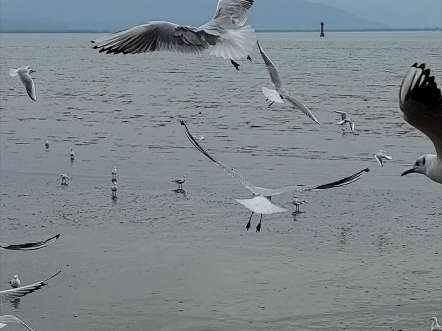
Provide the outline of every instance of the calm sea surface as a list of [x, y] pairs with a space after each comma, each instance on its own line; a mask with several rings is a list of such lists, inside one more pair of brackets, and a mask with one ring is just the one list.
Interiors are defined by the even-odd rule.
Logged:
[[[420, 155], [435, 151], [430, 141], [401, 118], [398, 109], [398, 87], [413, 62], [426, 62], [442, 85], [442, 36], [440, 32], [418, 33], [329, 33], [322, 39], [315, 33], [259, 33], [260, 43], [277, 66], [289, 91], [311, 108], [323, 127], [318, 126], [300, 112], [278, 104], [269, 108], [261, 93], [261, 85], [271, 86], [257, 48], [252, 55], [254, 62], [241, 61], [241, 71], [235, 71], [228, 61], [209, 56], [182, 56], [166, 53], [120, 56], [103, 55], [92, 49], [89, 42], [100, 34], [0, 34], [1, 186], [1, 242], [18, 243], [41, 240], [61, 232], [60, 240], [45, 249], [31, 252], [1, 251], [0, 277], [1, 289], [8, 289], [7, 281], [17, 273], [24, 284], [36, 282], [62, 270], [45, 288], [21, 299], [17, 309], [4, 303], [0, 314], [16, 314], [37, 331], [84, 330], [232, 331], [245, 330], [429, 330], [433, 315], [442, 317], [442, 186], [420, 175], [399, 176]], [[176, 119], [184, 119], [195, 136], [205, 135], [202, 145], [223, 162], [235, 168], [257, 185], [276, 188], [282, 185], [328, 183], [370, 166], [371, 171], [355, 184], [331, 190], [297, 195], [308, 202], [294, 218], [291, 212], [264, 216], [261, 233], [254, 232], [259, 216], [253, 218], [251, 231], [244, 230], [250, 212], [234, 200], [251, 194], [193, 148]], [[29, 65], [38, 71], [34, 74], [38, 102], [29, 99], [20, 80], [8, 76], [9, 67]], [[356, 134], [343, 134], [334, 110], [346, 110], [356, 122]], [[381, 169], [372, 156], [378, 149], [386, 149], [394, 158]], [[118, 201], [111, 201], [111, 171], [115, 164], [118, 169]], [[177, 186], [169, 181], [186, 174], [185, 195], [173, 191]], [[275, 197], [274, 202], [292, 210], [291, 194]], [[72, 177], [67, 187], [60, 186], [60, 172]], [[71, 165], [68, 152], [74, 148], [76, 159]], [[44, 140], [50, 140], [50, 149], [45, 151]]]

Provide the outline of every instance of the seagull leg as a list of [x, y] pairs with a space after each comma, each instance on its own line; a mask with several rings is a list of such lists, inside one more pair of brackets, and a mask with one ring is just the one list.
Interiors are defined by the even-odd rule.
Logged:
[[247, 57], [247, 61], [248, 59], [251, 63], [252, 61], [252, 59], [249, 54]]
[[251, 219], [254, 213], [253, 211], [246, 226], [246, 230], [248, 231], [251, 226]]
[[260, 232], [261, 229], [261, 225], [263, 214], [261, 214], [260, 221], [256, 228], [256, 232]]
[[234, 66], [236, 70], [239, 70], [239, 66], [241, 66], [236, 62], [232, 60], [230, 60], [232, 65]]
[[[271, 107], [274, 103], [274, 101], [272, 101], [269, 105], [268, 107]], [[267, 101], [267, 100], [266, 99], [266, 101]]]

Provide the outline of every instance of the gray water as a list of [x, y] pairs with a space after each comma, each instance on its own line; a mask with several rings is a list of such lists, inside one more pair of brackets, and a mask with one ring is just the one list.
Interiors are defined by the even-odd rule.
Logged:
[[[241, 71], [235, 71], [228, 61], [209, 56], [182, 56], [164, 53], [126, 56], [102, 55], [89, 47], [96, 34], [4, 34], [0, 36], [1, 108], [1, 242], [18, 243], [41, 240], [61, 232], [60, 240], [44, 249], [31, 252], [1, 251], [0, 288], [16, 273], [26, 285], [63, 270], [46, 287], [21, 299], [18, 309], [4, 303], [0, 314], [16, 314], [36, 330], [190, 330], [194, 331], [265, 330], [428, 330], [434, 315], [442, 317], [441, 186], [420, 175], [399, 176], [418, 156], [435, 150], [429, 140], [399, 117], [397, 92], [402, 79], [413, 62], [426, 62], [442, 85], [441, 33], [329, 33], [322, 39], [315, 33], [259, 33], [260, 43], [277, 66], [291, 94], [308, 105], [324, 127], [320, 127], [298, 111], [281, 104], [269, 108], [261, 93], [261, 85], [269, 86], [268, 76], [256, 48], [251, 62], [241, 61]], [[372, 170], [359, 181], [346, 187], [297, 195], [309, 203], [301, 206], [302, 213], [292, 216], [291, 194], [275, 197], [273, 201], [291, 211], [264, 217], [260, 234], [254, 230], [259, 218], [255, 214], [250, 232], [244, 229], [250, 212], [234, 200], [251, 194], [193, 148], [176, 119], [184, 119], [194, 136], [205, 135], [202, 145], [217, 158], [235, 168], [257, 185], [272, 187], [294, 184], [328, 183], [368, 167]], [[37, 70], [35, 78], [38, 101], [31, 101], [18, 78], [8, 77], [9, 67], [28, 65]], [[346, 110], [356, 123], [356, 134], [343, 134], [334, 110]], [[372, 155], [379, 149], [385, 149], [395, 158], [380, 168]], [[115, 164], [118, 169], [118, 201], [111, 201], [111, 170]], [[185, 194], [173, 192], [176, 187], [170, 180], [186, 175]], [[61, 187], [59, 173], [66, 173], [72, 178], [67, 187]], [[71, 147], [77, 155], [72, 165], [68, 159]], [[45, 151], [44, 140], [50, 140], [50, 149]]]

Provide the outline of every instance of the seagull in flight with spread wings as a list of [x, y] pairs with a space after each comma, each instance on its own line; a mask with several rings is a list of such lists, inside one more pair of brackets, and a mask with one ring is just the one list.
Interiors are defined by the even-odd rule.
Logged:
[[42, 281], [38, 282], [28, 285], [11, 289], [7, 290], [0, 291], [0, 305], [6, 302], [8, 302], [13, 301], [13, 300], [24, 296], [28, 294], [36, 291], [47, 285], [47, 281], [53, 278], [62, 272], [60, 271], [54, 275]]
[[104, 36], [92, 41], [95, 45], [94, 48], [107, 54], [131, 54], [146, 53], [158, 51], [166, 51], [178, 53], [199, 54], [209, 51], [211, 55], [230, 60], [238, 71], [240, 65], [234, 60], [241, 60], [246, 58], [251, 61], [250, 55], [256, 41], [255, 31], [250, 25], [244, 26], [248, 17], [248, 12], [254, 3], [254, 0], [219, 0], [217, 8], [213, 17], [210, 21], [199, 27], [184, 26], [165, 21], [153, 21], [111, 34]]
[[408, 73], [402, 81], [399, 92], [399, 107], [403, 114], [405, 121], [419, 130], [427, 136], [433, 142], [437, 155], [431, 154], [427, 154], [419, 157], [411, 168], [403, 173], [402, 176], [412, 173], [418, 173], [423, 174], [435, 182], [442, 184], [442, 98], [441, 91], [436, 84], [434, 76], [430, 76], [430, 69], [425, 67], [424, 63], [419, 65], [416, 63], [411, 66]]
[[328, 184], [303, 186], [298, 185], [290, 186], [274, 189], [270, 189], [256, 186], [247, 180], [238, 172], [234, 169], [222, 163], [214, 158], [202, 148], [196, 140], [191, 134], [183, 120], [179, 120], [182, 126], [183, 124], [185, 133], [187, 137], [198, 151], [199, 151], [213, 162], [219, 166], [227, 173], [252, 192], [255, 198], [247, 199], [237, 199], [235, 200], [253, 212], [252, 213], [246, 227], [247, 231], [251, 225], [251, 219], [254, 213], [261, 214], [260, 221], [256, 228], [256, 232], [260, 232], [263, 213], [264, 214], [270, 214], [288, 211], [287, 209], [277, 206], [271, 202], [271, 197], [278, 195], [291, 192], [300, 192], [314, 190], [320, 190], [333, 188], [347, 185], [360, 179], [363, 175], [371, 169], [367, 168], [350, 176]]
[[56, 241], [60, 236], [60, 234], [57, 234], [57, 235], [48, 239], [43, 241], [27, 243], [23, 244], [16, 244], [0, 243], [0, 249], [17, 250], [25, 251], [30, 250], [35, 250], [40, 249]]
[[276, 68], [276, 67], [271, 60], [264, 51], [258, 41], [257, 43], [259, 50], [267, 69], [270, 76], [270, 80], [275, 89], [272, 90], [264, 86], [262, 87], [262, 91], [267, 100], [271, 100], [269, 107], [275, 102], [280, 103], [284, 103], [284, 100], [286, 100], [295, 108], [300, 110], [311, 119], [318, 124], [321, 125], [321, 124], [312, 113], [309, 108], [299, 101], [294, 98], [290, 96], [290, 94], [282, 85], [282, 81]]

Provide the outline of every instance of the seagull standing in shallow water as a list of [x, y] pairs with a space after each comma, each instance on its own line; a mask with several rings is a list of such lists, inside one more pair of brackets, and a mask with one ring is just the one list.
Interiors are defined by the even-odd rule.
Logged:
[[388, 160], [392, 160], [392, 157], [388, 155], [386, 151], [382, 150], [379, 150], [378, 152], [374, 154], [374, 156], [377, 161], [382, 168], [383, 166], [383, 159]]
[[3, 315], [1, 316], [0, 317], [0, 329], [4, 327], [9, 323], [13, 323], [22, 325], [23, 326], [28, 329], [28, 330], [33, 331], [31, 328], [18, 318], [16, 316], [12, 315]]
[[117, 190], [118, 189], [116, 181], [115, 183], [114, 181], [111, 187], [112, 197], [115, 198], [116, 198]]
[[10, 284], [12, 288], [16, 288], [20, 286], [20, 278], [19, 280], [18, 275], [14, 275], [14, 277], [9, 281], [9, 285]]
[[290, 96], [290, 94], [286, 89], [282, 87], [282, 82], [276, 67], [264, 51], [258, 41], [257, 43], [259, 50], [269, 73], [271, 82], [276, 90], [269, 89], [263, 85], [262, 91], [267, 100], [271, 100], [272, 102], [269, 107], [275, 102], [280, 103], [284, 103], [284, 100], [286, 100], [295, 108], [300, 110], [311, 119], [318, 124], [321, 125], [321, 124], [312, 113], [309, 108], [299, 101], [294, 98]]
[[402, 81], [399, 92], [399, 107], [403, 114], [405, 121], [419, 130], [427, 136], [433, 142], [437, 155], [431, 154], [427, 154], [419, 157], [416, 161], [412, 168], [402, 173], [402, 176], [412, 173], [418, 173], [423, 174], [435, 182], [442, 184], [442, 97], [441, 92], [436, 83], [434, 76], [430, 76], [430, 68], [426, 69], [424, 64], [419, 65], [416, 63], [411, 66], [408, 73]]
[[70, 180], [71, 179], [67, 176], [69, 175], [63, 174], [59, 175], [61, 176], [61, 185], [67, 185], [67, 184], [66, 180]]
[[301, 200], [300, 201], [296, 195], [295, 195], [293, 199], [292, 204], [295, 205], [295, 212], [299, 212], [299, 209], [300, 205], [307, 203], [306, 201]]
[[46, 149], [50, 148], [49, 147], [49, 141], [47, 140], [46, 139], [45, 144]]
[[30, 75], [36, 71], [32, 69], [28, 66], [23, 66], [16, 69], [10, 68], [9, 73], [10, 77], [14, 77], [18, 75], [26, 89], [27, 93], [32, 100], [36, 102], [36, 96], [35, 85], [33, 80]]
[[252, 213], [246, 227], [247, 231], [251, 225], [251, 219], [254, 213], [258, 213], [261, 214], [260, 221], [256, 228], [256, 232], [260, 232], [263, 213], [264, 214], [270, 214], [288, 211], [286, 209], [276, 205], [271, 202], [272, 197], [280, 194], [292, 192], [300, 192], [312, 190], [320, 190], [333, 188], [347, 185], [360, 179], [362, 175], [369, 171], [369, 167], [357, 173], [343, 179], [331, 183], [320, 185], [301, 186], [297, 185], [284, 187], [275, 189], [269, 189], [256, 186], [244, 178], [239, 172], [215, 159], [203, 149], [191, 134], [183, 120], [179, 121], [184, 128], [187, 137], [196, 149], [220, 167], [227, 173], [252, 192], [255, 198], [247, 199], [237, 199], [235, 200], [253, 212]]
[[70, 160], [73, 161], [74, 161], [75, 155], [75, 154], [72, 148], [71, 147], [70, 156]]
[[248, 16], [248, 12], [254, 3], [254, 0], [219, 0], [214, 16], [210, 21], [198, 28], [180, 25], [165, 21], [153, 21], [98, 38], [91, 42], [95, 44], [94, 49], [98, 49], [107, 54], [129, 54], [148, 53], [158, 51], [166, 51], [178, 53], [199, 54], [209, 51], [211, 55], [230, 60], [238, 71], [240, 66], [235, 60], [249, 59], [256, 40], [255, 31], [250, 25], [244, 26]]
[[344, 125], [348, 122], [351, 132], [354, 132], [355, 124], [353, 120], [349, 117], [345, 111], [335, 111], [335, 113], [337, 113], [341, 115], [341, 121], [337, 122], [338, 125]]
[[175, 179], [170, 182], [173, 182], [175, 183], [178, 184], [178, 190], [182, 190], [182, 185], [185, 183], [186, 179], [186, 175], [183, 175], [183, 177], [179, 179]]

